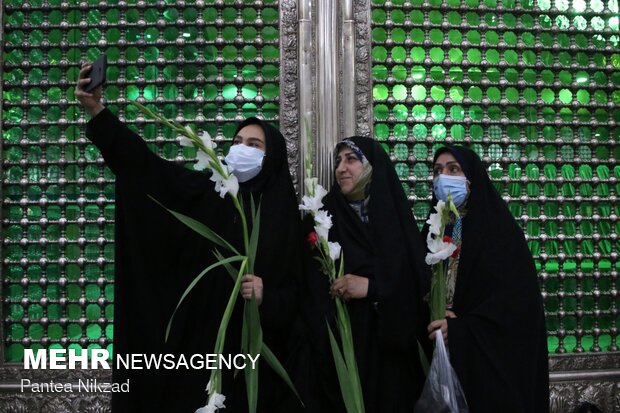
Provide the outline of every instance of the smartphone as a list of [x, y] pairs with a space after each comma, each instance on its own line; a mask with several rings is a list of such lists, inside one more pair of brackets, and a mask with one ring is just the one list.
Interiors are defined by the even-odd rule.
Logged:
[[107, 60], [107, 56], [104, 54], [102, 54], [93, 62], [91, 70], [88, 75], [91, 79], [90, 83], [84, 87], [84, 91], [91, 92], [95, 89], [104, 84], [106, 80]]

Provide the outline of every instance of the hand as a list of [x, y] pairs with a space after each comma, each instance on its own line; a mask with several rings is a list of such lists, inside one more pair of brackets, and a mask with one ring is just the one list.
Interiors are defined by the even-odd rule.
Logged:
[[84, 63], [81, 68], [79, 75], [79, 79], [76, 85], [74, 93], [79, 102], [90, 115], [92, 118], [104, 109], [104, 107], [101, 101], [102, 93], [102, 89], [100, 86], [91, 92], [84, 91], [84, 88], [90, 81], [88, 74], [92, 67], [92, 63]]
[[[434, 340], [438, 330], [442, 331], [442, 335], [445, 343], [447, 344], [448, 340], [448, 323], [446, 319], [442, 319], [440, 320], [436, 320], [432, 322], [428, 325], [427, 330], [430, 334], [429, 335], [429, 339]], [[450, 310], [446, 310], [446, 318], [456, 318], [456, 314]]]
[[252, 296], [252, 292], [253, 290], [258, 305], [261, 305], [263, 297], [263, 282], [261, 277], [256, 276], [252, 274], [247, 274], [242, 277], [242, 282], [240, 292], [243, 298], [247, 300], [250, 300]]
[[330, 288], [330, 293], [332, 297], [339, 296], [346, 300], [365, 298], [368, 293], [368, 278], [350, 274], [346, 274], [345, 276], [335, 279]]

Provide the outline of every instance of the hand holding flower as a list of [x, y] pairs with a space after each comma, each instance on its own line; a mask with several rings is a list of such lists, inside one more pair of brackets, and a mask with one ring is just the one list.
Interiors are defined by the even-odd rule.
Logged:
[[252, 274], [247, 274], [243, 276], [241, 282], [242, 282], [240, 292], [243, 298], [247, 300], [251, 299], [253, 290], [258, 305], [261, 305], [263, 297], [263, 283], [262, 278]]
[[322, 272], [327, 276], [332, 283], [330, 293], [334, 299], [336, 324], [340, 339], [340, 345], [332, 330], [331, 325], [327, 323], [331, 349], [336, 363], [336, 370], [345, 408], [347, 413], [364, 413], [364, 403], [359, 375], [356, 361], [350, 322], [347, 308], [343, 300], [366, 297], [368, 293], [368, 279], [350, 274], [344, 275], [344, 261], [342, 248], [338, 242], [329, 242], [329, 232], [333, 225], [331, 216], [328, 211], [322, 209], [323, 205], [322, 199], [328, 193], [318, 182], [318, 178], [313, 175], [313, 148], [308, 118], [304, 118], [307, 137], [307, 149], [304, 161], [305, 165], [305, 177], [304, 181], [306, 193], [298, 209], [308, 212], [312, 216], [314, 223], [314, 231], [308, 235], [307, 240], [311, 247], [315, 252], [314, 258], [320, 263]]
[[330, 288], [330, 293], [332, 297], [340, 296], [346, 300], [366, 298], [368, 291], [368, 278], [351, 274], [347, 274], [334, 280]]

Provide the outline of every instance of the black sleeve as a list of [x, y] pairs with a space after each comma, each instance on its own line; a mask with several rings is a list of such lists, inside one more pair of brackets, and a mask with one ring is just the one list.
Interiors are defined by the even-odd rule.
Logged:
[[280, 329], [290, 324], [295, 317], [298, 299], [297, 298], [297, 290], [293, 282], [283, 286], [273, 286], [265, 285], [263, 292], [263, 301], [260, 308], [261, 320], [265, 327], [271, 329]]
[[377, 294], [376, 283], [374, 277], [372, 277], [368, 279], [368, 285], [367, 298], [371, 300], [373, 300], [377, 298]]
[[205, 194], [210, 195], [213, 200], [218, 198], [208, 174], [190, 170], [176, 163], [162, 159], [151, 151], [143, 140], [107, 109], [105, 109], [87, 123], [86, 135], [100, 150], [108, 166], [116, 176], [137, 189], [153, 197], [168, 208], [182, 212], [198, 198], [204, 199]]
[[[299, 310], [300, 294], [304, 277], [304, 270], [302, 266], [302, 244], [299, 238], [298, 231], [289, 231], [287, 237], [284, 241], [283, 245], [289, 245], [288, 249], [282, 253], [287, 256], [282, 258], [284, 264], [282, 274], [273, 274], [276, 277], [264, 278], [263, 301], [260, 308], [262, 322], [266, 328], [279, 330], [291, 325]], [[271, 285], [269, 284], [270, 278], [274, 281]], [[266, 274], [267, 277], [272, 274]]]

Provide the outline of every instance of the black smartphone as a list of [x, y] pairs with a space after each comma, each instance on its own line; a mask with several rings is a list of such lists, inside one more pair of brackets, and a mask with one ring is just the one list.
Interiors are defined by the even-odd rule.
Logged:
[[90, 83], [84, 87], [84, 91], [91, 92], [100, 86], [104, 84], [106, 80], [107, 60], [107, 56], [104, 54], [102, 54], [93, 62], [91, 70], [88, 75], [91, 79]]

